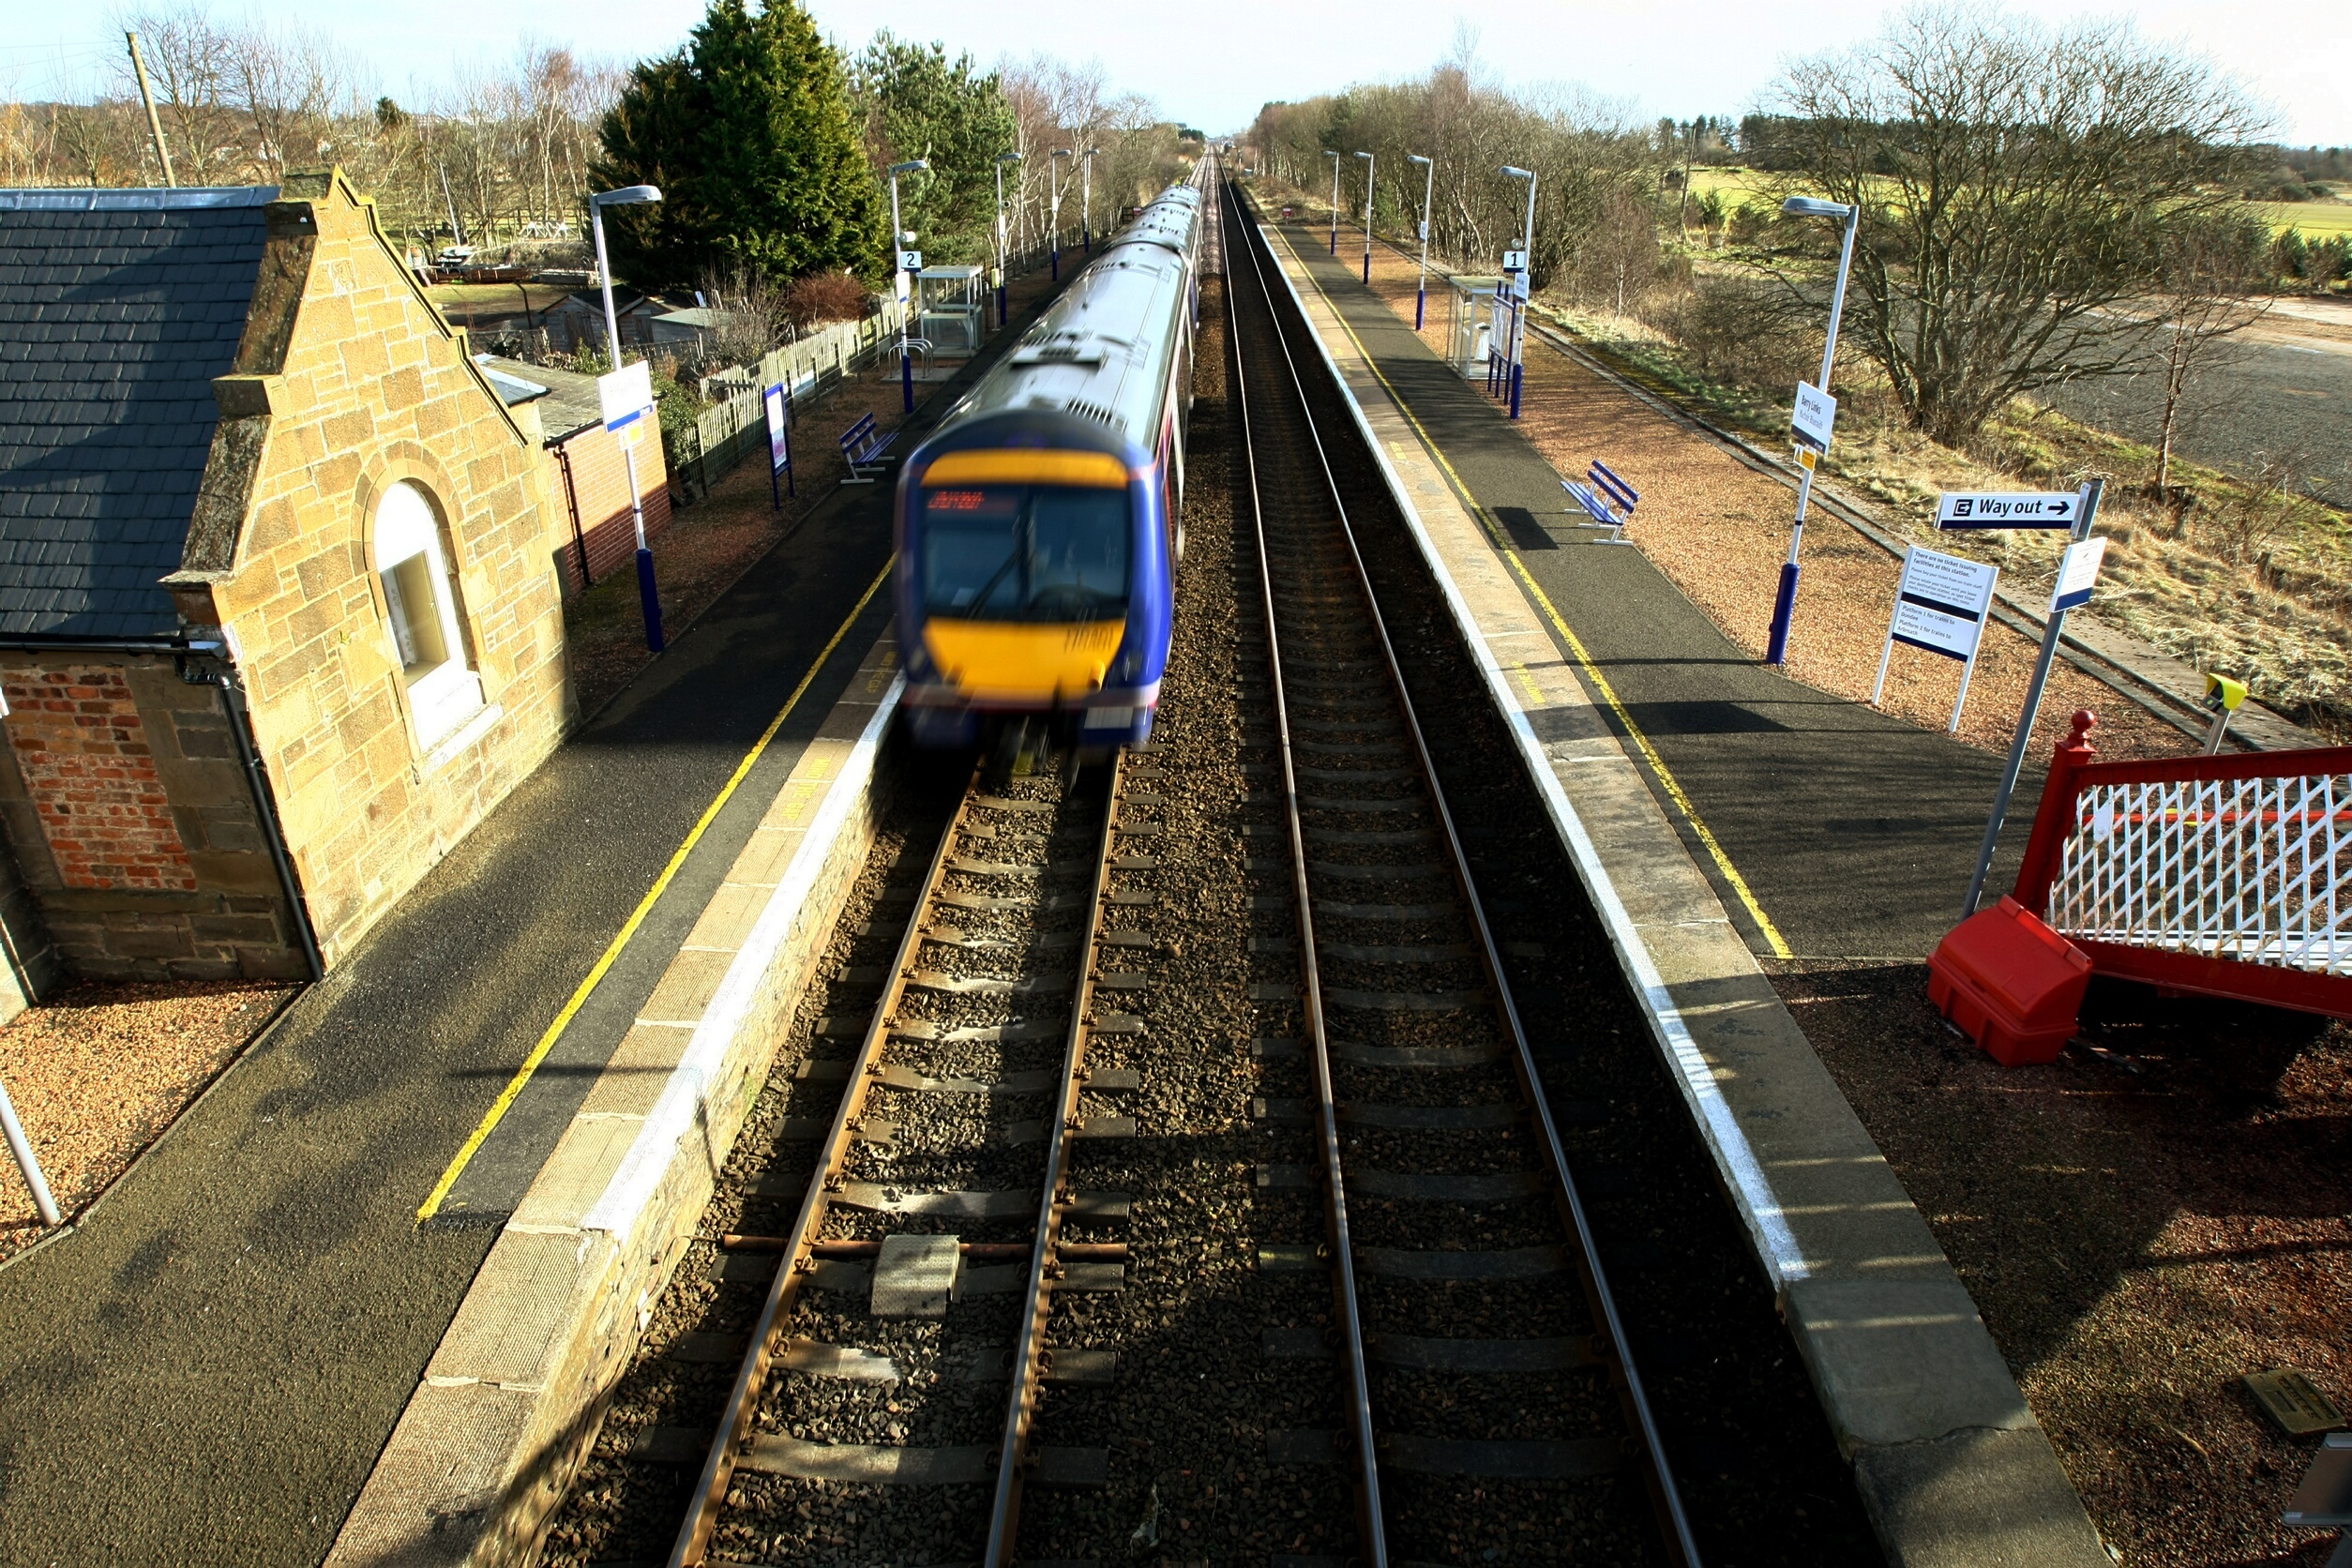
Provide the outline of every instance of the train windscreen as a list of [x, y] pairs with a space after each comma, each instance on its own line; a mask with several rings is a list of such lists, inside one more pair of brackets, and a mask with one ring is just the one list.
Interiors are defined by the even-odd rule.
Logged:
[[921, 552], [924, 596], [927, 612], [954, 618], [1046, 622], [1107, 620], [1123, 613], [1129, 594], [1129, 497], [1123, 490], [1035, 485], [986, 485], [926, 490]]

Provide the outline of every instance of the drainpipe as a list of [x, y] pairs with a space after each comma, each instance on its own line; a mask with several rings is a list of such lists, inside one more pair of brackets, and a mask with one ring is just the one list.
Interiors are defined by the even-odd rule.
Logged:
[[188, 684], [219, 686], [269, 852], [313, 982], [324, 978], [324, 963], [309, 912], [284, 838], [243, 700], [243, 692], [222, 644], [173, 637], [111, 639], [102, 638], [0, 636], [0, 651], [19, 651], [53, 656], [84, 653], [115, 653], [172, 657], [181, 679]]
[[574, 474], [568, 456], [566, 440], [548, 444], [555, 455], [563, 476], [569, 518], [574, 535], [579, 565], [582, 578], [582, 591], [594, 586], [589, 555], [585, 545]]

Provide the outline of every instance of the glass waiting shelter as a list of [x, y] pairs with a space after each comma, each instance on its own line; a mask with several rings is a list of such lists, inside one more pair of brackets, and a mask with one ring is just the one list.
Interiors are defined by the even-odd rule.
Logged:
[[1500, 345], [1497, 290], [1503, 279], [1496, 275], [1446, 274], [1448, 298], [1448, 361], [1466, 378], [1483, 378], [1488, 373], [1489, 349]]
[[986, 283], [987, 268], [977, 265], [942, 265], [924, 267], [916, 276], [916, 336], [929, 342], [933, 356], [970, 355], [979, 348], [987, 331], [988, 289]]

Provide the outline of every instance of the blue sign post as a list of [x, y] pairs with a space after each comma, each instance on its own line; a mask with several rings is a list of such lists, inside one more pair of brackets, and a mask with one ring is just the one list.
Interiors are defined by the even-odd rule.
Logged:
[[777, 493], [777, 475], [782, 474], [786, 492], [797, 497], [793, 482], [789, 427], [790, 417], [786, 385], [779, 384], [765, 388], [764, 400], [771, 457], [772, 493], [776, 509], [781, 510], [783, 494]]

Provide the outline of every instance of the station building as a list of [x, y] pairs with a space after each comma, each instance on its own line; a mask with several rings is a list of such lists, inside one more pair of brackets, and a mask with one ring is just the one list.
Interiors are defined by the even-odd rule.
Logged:
[[[482, 364], [431, 303], [339, 171], [270, 188], [0, 191], [0, 692], [8, 705], [0, 768], [0, 916], [14, 988], [36, 995], [63, 978], [295, 976], [335, 961], [557, 746], [576, 713], [565, 668], [561, 599], [627, 504], [591, 446], [565, 454], [584, 422], [550, 434], [538, 415], [550, 386]], [[641, 483], [662, 493], [658, 443], [639, 448]]]

